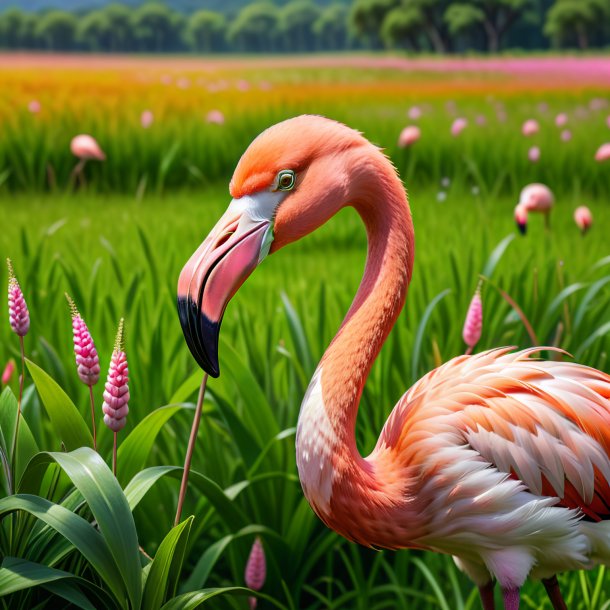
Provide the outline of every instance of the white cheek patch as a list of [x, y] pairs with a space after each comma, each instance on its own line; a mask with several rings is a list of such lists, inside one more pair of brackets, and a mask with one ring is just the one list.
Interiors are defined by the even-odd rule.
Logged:
[[238, 199], [233, 199], [229, 206], [229, 210], [240, 213], [251, 221], [256, 222], [267, 221], [271, 222], [278, 206], [288, 193], [285, 191], [276, 191], [264, 190], [253, 194], [244, 196]]

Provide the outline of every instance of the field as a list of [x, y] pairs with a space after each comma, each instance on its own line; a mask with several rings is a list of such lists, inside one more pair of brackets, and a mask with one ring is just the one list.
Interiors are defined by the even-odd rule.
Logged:
[[[126, 429], [119, 434], [118, 479], [130, 503], [140, 546], [153, 557], [172, 526], [183, 460], [201, 375], [185, 345], [175, 309], [176, 282], [182, 267], [231, 200], [226, 187], [239, 156], [256, 134], [277, 121], [301, 113], [319, 113], [348, 123], [387, 151], [408, 188], [416, 232], [416, 263], [407, 305], [371, 373], [365, 389], [357, 427], [358, 449], [366, 456], [392, 407], [412, 382], [437, 365], [465, 351], [461, 328], [471, 297], [483, 274], [484, 331], [475, 351], [503, 345], [553, 345], [564, 349], [581, 362], [610, 372], [610, 250], [608, 246], [610, 165], [593, 160], [598, 147], [610, 139], [610, 87], [601, 85], [599, 59], [552, 59], [421, 61], [362, 56], [302, 59], [192, 60], [16, 56], [0, 60], [0, 204], [3, 214], [0, 253], [12, 260], [33, 320], [25, 342], [26, 356], [47, 373], [26, 374], [23, 413], [32, 438], [19, 444], [18, 474], [35, 450], [75, 450], [58, 431], [72, 412], [50, 415], [45, 400], [59, 383], [90, 427], [88, 391], [76, 376], [66, 291], [74, 298], [95, 339], [104, 376], [120, 316], [125, 318], [131, 401]], [[358, 286], [366, 255], [366, 236], [357, 214], [347, 209], [315, 234], [268, 258], [233, 298], [223, 322], [220, 356], [221, 378], [210, 381], [192, 469], [197, 472], [183, 514], [196, 516], [186, 530], [176, 530], [165, 599], [202, 588], [244, 586], [244, 568], [255, 534], [263, 539], [268, 571], [258, 608], [463, 609], [480, 607], [476, 590], [447, 557], [412, 551], [379, 552], [354, 546], [326, 529], [303, 499], [294, 461], [294, 428], [301, 400], [317, 362], [339, 326]], [[64, 587], [24, 588], [0, 599], [5, 608], [32, 608], [52, 594], [76, 604], [77, 592], [112, 608], [129, 604], [97, 570], [81, 546], [29, 517], [12, 515], [2, 522], [2, 558], [19, 557], [82, 577], [61, 580]], [[559, 577], [570, 609], [610, 608], [610, 582], [603, 568]], [[525, 236], [518, 235], [512, 215], [522, 186], [536, 180], [550, 185], [557, 198], [549, 232], [533, 213]], [[87, 517], [101, 518], [72, 489], [77, 477], [52, 465], [45, 476], [58, 478], [45, 496]], [[86, 163], [83, 176], [74, 176], [70, 139], [79, 132], [94, 135], [108, 158]], [[0, 400], [5, 451], [13, 437], [6, 424], [16, 419], [17, 374]], [[0, 326], [0, 364], [20, 357], [18, 339], [7, 324]], [[551, 608], [540, 583], [527, 583], [522, 600], [524, 608]], [[231, 596], [197, 599], [213, 608], [247, 608], [247, 596]], [[594, 227], [582, 236], [571, 218], [577, 205], [591, 207]], [[409, 123], [421, 126], [422, 139], [407, 149], [397, 147], [399, 131]], [[113, 436], [102, 424], [99, 410], [99, 452], [109, 464]], [[541, 131], [528, 138], [520, 130], [526, 119], [537, 119]], [[449, 132], [456, 117], [466, 117], [469, 126], [456, 138]], [[27, 467], [20, 491], [34, 494]], [[527, 155], [534, 145], [540, 148], [540, 161], [531, 163]], [[531, 338], [509, 295], [536, 334]], [[155, 117], [147, 128], [140, 123], [146, 109]], [[221, 111], [223, 122], [208, 121], [210, 111]], [[565, 127], [554, 124], [558, 113], [569, 115]], [[10, 499], [3, 479], [2, 515]], [[99, 409], [103, 390], [100, 382], [93, 391]], [[139, 492], [130, 480], [139, 473]], [[144, 607], [160, 607], [145, 597]]]

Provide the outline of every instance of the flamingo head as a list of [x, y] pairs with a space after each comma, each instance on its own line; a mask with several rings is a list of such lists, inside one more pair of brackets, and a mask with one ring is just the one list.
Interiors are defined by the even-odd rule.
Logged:
[[259, 135], [246, 150], [236, 167], [229, 189], [233, 198], [224, 214], [183, 268], [178, 281], [178, 310], [181, 324], [189, 348], [199, 365], [214, 378], [219, 375], [218, 344], [221, 321], [228, 302], [247, 278], [267, 255], [311, 232], [325, 222], [350, 200], [352, 190], [366, 170], [365, 156], [360, 151], [374, 149], [380, 158], [382, 154], [357, 132], [339, 123], [322, 117], [304, 115], [276, 124]]
[[521, 203], [516, 206], [514, 213], [515, 221], [519, 230], [522, 235], [525, 235], [527, 231], [527, 221], [528, 213], [527, 206]]

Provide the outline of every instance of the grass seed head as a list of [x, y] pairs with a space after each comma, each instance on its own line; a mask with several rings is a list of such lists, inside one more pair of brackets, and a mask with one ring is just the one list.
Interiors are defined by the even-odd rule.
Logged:
[[7, 258], [8, 274], [9, 278], [8, 283], [8, 297], [9, 319], [10, 325], [13, 331], [18, 335], [22, 337], [26, 335], [30, 326], [30, 318], [27, 306], [23, 293], [17, 280], [14, 272], [11, 260]]

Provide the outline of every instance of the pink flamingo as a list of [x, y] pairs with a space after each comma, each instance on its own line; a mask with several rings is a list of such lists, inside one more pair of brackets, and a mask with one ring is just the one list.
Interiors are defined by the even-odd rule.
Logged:
[[597, 162], [601, 162], [610, 160], [610, 143], [605, 143], [600, 146], [595, 155], [595, 159]]
[[355, 208], [366, 226], [369, 250], [362, 282], [340, 329], [320, 361], [302, 403], [296, 435], [296, 454], [300, 480], [308, 501], [325, 524], [348, 539], [370, 547], [425, 549], [453, 555], [458, 566], [478, 584], [485, 610], [493, 610], [493, 581], [501, 585], [506, 610], [518, 610], [521, 587], [527, 577], [542, 579], [556, 609], [565, 608], [555, 575], [559, 571], [588, 568], [598, 563], [610, 563], [610, 412], [610, 375], [577, 364], [531, 358], [540, 348], [516, 352], [506, 348], [459, 356], [423, 377], [402, 397], [390, 415], [370, 456], [362, 457], [356, 447], [355, 428], [361, 393], [372, 365], [404, 304], [413, 266], [414, 234], [406, 192], [393, 166], [382, 152], [356, 131], [320, 116], [300, 116], [270, 127], [253, 141], [238, 163], [229, 187], [233, 199], [225, 214], [183, 268], [178, 283], [178, 309], [186, 341], [197, 362], [213, 377], [218, 377], [218, 334], [227, 303], [254, 269], [268, 255], [314, 231], [347, 205]]
[[527, 217], [530, 212], [540, 213], [544, 214], [546, 229], [550, 228], [550, 213], [554, 203], [554, 197], [551, 191], [546, 185], [538, 183], [532, 183], [523, 188], [520, 194], [520, 198], [515, 210], [515, 220], [519, 229], [522, 234], [526, 234], [527, 224]]
[[411, 146], [419, 140], [421, 136], [421, 132], [420, 128], [416, 126], [411, 125], [404, 128], [399, 135], [398, 144], [399, 148], [405, 148]]
[[539, 132], [539, 126], [538, 122], [534, 119], [526, 120], [522, 126], [522, 132], [524, 136], [529, 137]]
[[593, 221], [593, 217], [590, 209], [586, 206], [579, 206], [574, 213], [574, 220], [576, 224], [581, 231], [583, 235], [589, 230], [591, 226]]
[[91, 136], [87, 134], [80, 134], [71, 139], [70, 147], [72, 154], [76, 156], [79, 160], [77, 164], [73, 169], [71, 175], [73, 179], [78, 179], [84, 182], [83, 170], [88, 160], [92, 160], [105, 161], [106, 156], [96, 140]]

